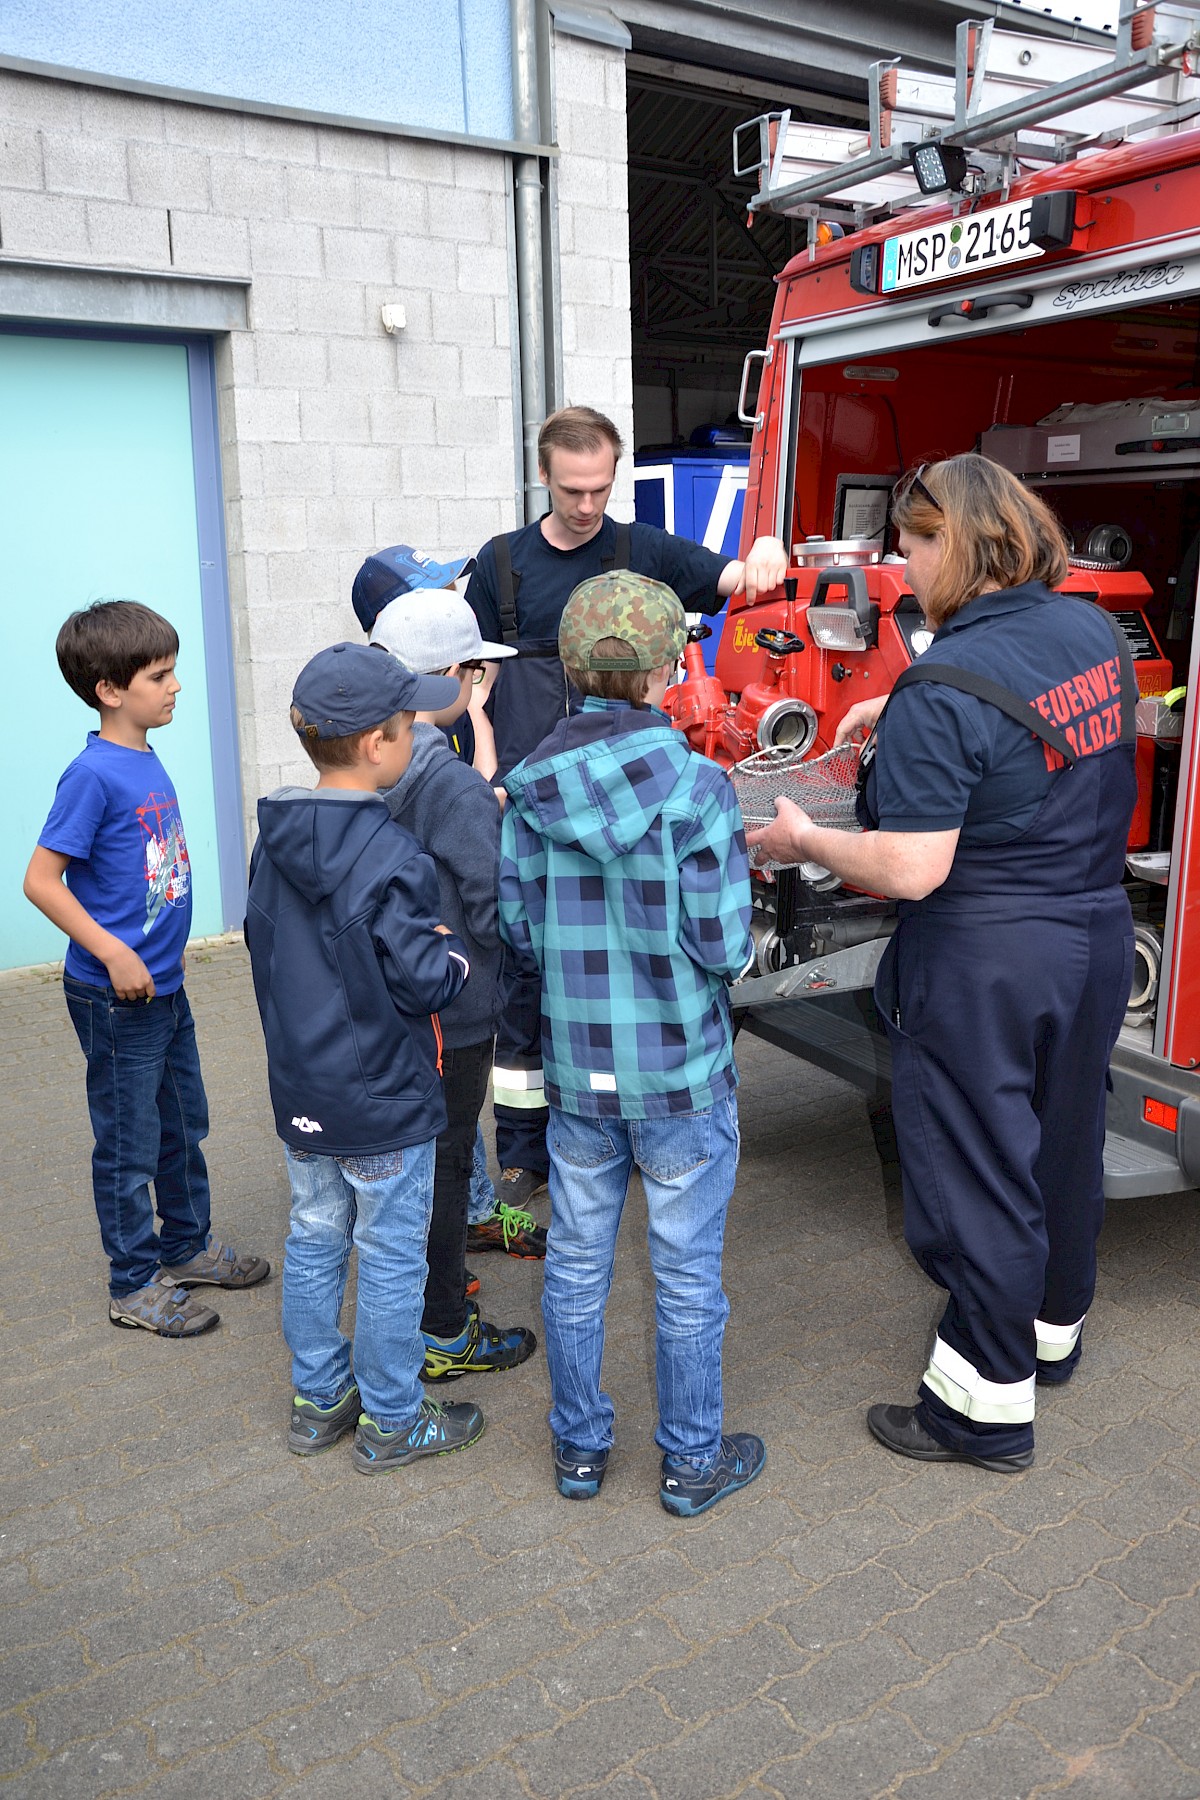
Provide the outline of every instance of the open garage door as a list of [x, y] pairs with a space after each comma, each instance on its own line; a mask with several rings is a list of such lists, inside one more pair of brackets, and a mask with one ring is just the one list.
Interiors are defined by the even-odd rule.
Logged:
[[785, 87], [634, 53], [627, 58], [627, 96], [635, 446], [686, 441], [697, 427], [724, 424], [735, 411], [744, 355], [766, 341], [774, 295], [773, 276], [804, 243], [802, 223], [775, 217], [757, 218], [753, 231], [747, 229], [745, 205], [754, 183], [733, 176], [731, 146], [734, 127], [759, 113], [789, 104], [798, 115], [831, 124], [856, 125], [865, 117], [865, 108]]

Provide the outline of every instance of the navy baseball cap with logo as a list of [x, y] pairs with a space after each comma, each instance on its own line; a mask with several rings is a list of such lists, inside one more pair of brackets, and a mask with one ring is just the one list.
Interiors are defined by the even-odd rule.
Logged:
[[292, 704], [304, 722], [295, 727], [299, 735], [324, 739], [347, 737], [377, 727], [397, 713], [409, 711], [437, 711], [459, 700], [460, 681], [440, 676], [415, 674], [382, 648], [342, 642], [319, 652], [302, 669], [293, 688]]
[[357, 616], [365, 631], [370, 632], [379, 613], [391, 600], [417, 590], [449, 587], [464, 571], [474, 566], [472, 557], [455, 558], [448, 562], [439, 562], [408, 545], [400, 544], [376, 552], [365, 561], [355, 578], [352, 590], [352, 602]]

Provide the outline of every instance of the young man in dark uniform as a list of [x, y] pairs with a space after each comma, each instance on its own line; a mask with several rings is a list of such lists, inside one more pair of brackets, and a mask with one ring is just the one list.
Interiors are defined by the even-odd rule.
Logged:
[[[781, 585], [788, 555], [780, 539], [756, 539], [744, 561], [730, 559], [651, 525], [613, 521], [605, 512], [624, 445], [613, 421], [591, 408], [575, 405], [550, 415], [539, 434], [539, 473], [550, 495], [550, 509], [541, 519], [513, 533], [492, 539], [478, 554], [466, 596], [475, 611], [483, 637], [517, 646], [519, 654], [501, 667], [489, 703], [496, 743], [498, 785], [579, 702], [569, 689], [557, 651], [559, 621], [570, 594], [584, 580], [621, 567], [662, 581], [676, 593], [686, 611], [716, 613], [731, 594], [744, 591], [751, 600]], [[497, 1153], [502, 1172], [499, 1199], [519, 1209], [544, 1190], [549, 1163], [545, 1142], [547, 1114], [542, 1085], [539, 976], [508, 959], [503, 983], [504, 999], [493, 1072]], [[473, 1253], [493, 1246], [469, 1238]]]

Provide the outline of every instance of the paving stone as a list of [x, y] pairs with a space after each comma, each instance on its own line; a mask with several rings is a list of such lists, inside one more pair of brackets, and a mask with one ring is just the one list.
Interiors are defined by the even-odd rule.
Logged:
[[926, 1667], [895, 1639], [883, 1632], [874, 1632], [863, 1642], [846, 1643], [812, 1657], [802, 1672], [771, 1683], [771, 1698], [785, 1709], [792, 1722], [809, 1734], [818, 1735], [837, 1723], [856, 1718], [895, 1689], [905, 1688], [921, 1679]]
[[33, 1769], [21, 1773], [19, 1791], [23, 1800], [97, 1800], [118, 1790], [141, 1786], [157, 1772], [148, 1755], [144, 1732], [127, 1727], [110, 1734], [68, 1747], [38, 1763]]
[[23, 1603], [5, 1603], [0, 1610], [0, 1641], [8, 1650], [51, 1641], [76, 1625], [83, 1626], [91, 1619], [113, 1614], [125, 1608], [135, 1591], [135, 1580], [127, 1570], [116, 1570], [89, 1581], [85, 1578], [54, 1590], [33, 1590], [27, 1580], [22, 1585], [21, 1596]]
[[[369, 1746], [340, 1756], [334, 1761], [315, 1764], [309, 1772], [297, 1780], [287, 1779], [281, 1790], [289, 1800], [366, 1800], [386, 1796], [390, 1800], [410, 1794], [413, 1790], [399, 1778], [393, 1765], [381, 1751]], [[509, 1790], [502, 1787], [497, 1791], [497, 1800], [508, 1800]]]
[[142, 1594], [132, 1606], [80, 1630], [92, 1662], [103, 1665], [114, 1663], [127, 1657], [154, 1651], [181, 1640], [188, 1640], [212, 1621], [229, 1619], [239, 1612], [241, 1603], [228, 1580], [216, 1579], [187, 1586], [157, 1588]]
[[278, 1763], [292, 1772], [302, 1771], [316, 1762], [335, 1759], [396, 1726], [398, 1722], [419, 1719], [432, 1710], [432, 1703], [413, 1670], [397, 1667], [383, 1675], [349, 1683], [316, 1705], [296, 1709], [259, 1728], [271, 1741]]
[[680, 1557], [667, 1550], [650, 1553], [639, 1559], [635, 1580], [629, 1581], [618, 1571], [605, 1570], [581, 1585], [562, 1586], [555, 1594], [555, 1602], [579, 1628], [595, 1628], [618, 1620], [635, 1618], [663, 1597], [696, 1588], [699, 1584], [695, 1575]]
[[73, 1742], [97, 1736], [122, 1721], [143, 1719], [159, 1703], [171, 1704], [169, 1697], [193, 1692], [201, 1685], [194, 1659], [183, 1649], [166, 1647], [151, 1655], [132, 1658], [72, 1688], [67, 1700], [41, 1699], [31, 1705], [39, 1745], [53, 1752]]
[[1111, 1744], [1136, 1721], [1144, 1708], [1162, 1705], [1170, 1701], [1170, 1689], [1132, 1656], [1120, 1650], [1109, 1650], [1094, 1661], [1070, 1671], [1053, 1690], [1021, 1704], [1016, 1717], [1034, 1730], [1055, 1750], [1077, 1755], [1099, 1744]]
[[763, 1782], [768, 1791], [785, 1797], [816, 1796], [821, 1800], [837, 1794], [839, 1800], [871, 1800], [887, 1788], [896, 1771], [919, 1767], [933, 1755], [929, 1747], [914, 1731], [909, 1723], [883, 1707], [863, 1719], [838, 1727], [797, 1755], [768, 1764]]
[[327, 1587], [284, 1597], [259, 1607], [241, 1607], [229, 1622], [200, 1631], [189, 1641], [206, 1673], [219, 1677], [257, 1662], [268, 1662], [292, 1649], [306, 1648], [309, 1660], [320, 1679], [322, 1673], [311, 1646], [312, 1640], [353, 1625], [359, 1615], [336, 1593]]
[[[434, 1693], [454, 1696], [465, 1690], [535, 1669], [543, 1660], [577, 1642], [579, 1635], [551, 1604], [533, 1605], [507, 1617], [499, 1628], [492, 1620], [466, 1633], [453, 1620], [444, 1603], [429, 1602], [430, 1611], [441, 1605], [442, 1627], [435, 1642], [431, 1628], [424, 1639], [430, 1647], [420, 1650], [413, 1660]], [[391, 1620], [392, 1635], [405, 1641], [405, 1653], [419, 1646], [421, 1639], [412, 1640], [407, 1607], [400, 1619]], [[615, 1668], [609, 1674], [619, 1680]]]
[[[1048, 1691], [1048, 1679], [1008, 1646], [992, 1641], [978, 1647], [954, 1654], [944, 1667], [933, 1671], [921, 1685], [895, 1697], [893, 1704], [932, 1743], [946, 1747], [963, 1735], [984, 1731], [1004, 1716], [1015, 1702]], [[1028, 1708], [1021, 1713], [1022, 1722], [1038, 1727]], [[1033, 1702], [1034, 1710], [1038, 1704], [1053, 1704], [1056, 1694], [1050, 1700]]]
[[6, 1707], [26, 1702], [50, 1691], [69, 1688], [88, 1676], [88, 1665], [81, 1646], [70, 1637], [59, 1634], [52, 1641], [14, 1652], [0, 1660], [0, 1690]]
[[748, 1777], [794, 1747], [802, 1734], [788, 1725], [777, 1707], [757, 1699], [669, 1741], [664, 1748], [644, 1753], [635, 1762], [634, 1771], [650, 1783], [655, 1800], [722, 1800]]
[[835, 1572], [846, 1572], [861, 1568], [879, 1554], [910, 1542], [909, 1535], [891, 1510], [872, 1504], [826, 1522], [781, 1546], [798, 1573], [815, 1581]]
[[33, 1746], [33, 1734], [31, 1722], [22, 1712], [6, 1711], [0, 1714], [0, 1777], [8, 1777], [33, 1763], [36, 1753]]
[[430, 1785], [457, 1771], [468, 1772], [503, 1748], [511, 1760], [525, 1738], [551, 1730], [559, 1723], [559, 1713], [549, 1705], [539, 1685], [523, 1675], [500, 1685], [475, 1691], [441, 1710], [433, 1719], [402, 1726], [388, 1734], [383, 1744], [404, 1778], [418, 1786]]
[[[1044, 1788], [1057, 1793], [1057, 1783], [1067, 1775], [1069, 1766], [1046, 1750], [1030, 1732], [1007, 1721], [987, 1735], [967, 1737], [952, 1755], [933, 1768], [902, 1777], [896, 1791], [901, 1800], [959, 1800], [966, 1795], [986, 1796], [988, 1800], [1025, 1800]], [[1062, 1790], [1073, 1795], [1073, 1785]]]
[[1100, 1750], [1087, 1760], [1089, 1764], [1061, 1791], [1071, 1800], [1110, 1800], [1113, 1795], [1146, 1796], [1156, 1800], [1195, 1800], [1200, 1793], [1200, 1778], [1196, 1769], [1183, 1767], [1163, 1745], [1139, 1734], [1121, 1745]]
[[917, 1595], [890, 1569], [873, 1562], [862, 1568], [832, 1577], [798, 1602], [781, 1608], [773, 1616], [776, 1623], [784, 1627], [801, 1649], [808, 1653], [820, 1652], [837, 1643], [853, 1639], [877, 1623], [899, 1614], [906, 1616]]
[[989, 1570], [981, 1570], [938, 1588], [931, 1596], [887, 1619], [888, 1630], [916, 1654], [935, 1664], [954, 1651], [973, 1647], [994, 1632], [997, 1622], [1020, 1620], [1028, 1609], [1028, 1601], [1013, 1592]]
[[1178, 1524], [1163, 1531], [1148, 1535], [1118, 1559], [1105, 1566], [1104, 1574], [1128, 1597], [1151, 1605], [1165, 1597], [1195, 1593], [1200, 1581], [1200, 1533], [1191, 1525]]
[[616, 1686], [638, 1681], [650, 1671], [663, 1672], [685, 1663], [690, 1649], [663, 1620], [648, 1614], [636, 1622], [613, 1627], [590, 1638], [571, 1649], [559, 1648], [552, 1659], [546, 1659], [538, 1666], [537, 1674], [552, 1702], [570, 1711], [609, 1695]]
[[715, 1644], [680, 1666], [647, 1676], [643, 1685], [662, 1696], [672, 1716], [689, 1722], [740, 1704], [795, 1671], [806, 1659], [786, 1635], [763, 1623], [753, 1629]]
[[1002, 1626], [998, 1637], [1021, 1651], [1031, 1662], [1048, 1671], [1055, 1671], [1093, 1655], [1122, 1635], [1144, 1623], [1147, 1611], [1131, 1602], [1107, 1580], [1092, 1578], [1048, 1598], [1024, 1617]]
[[[1156, 1615], [1121, 1637], [1121, 1648], [1139, 1659], [1156, 1675], [1166, 1681], [1186, 1685], [1195, 1676], [1198, 1663], [1196, 1601], [1194, 1596], [1168, 1601]], [[1194, 1695], [1192, 1702], [1200, 1710], [1200, 1695]]]
[[176, 1765], [169, 1775], [160, 1778], [149, 1791], [156, 1794], [178, 1793], [185, 1788], [207, 1796], [220, 1796], [220, 1800], [264, 1800], [281, 1792], [284, 1783], [277, 1769], [273, 1768], [268, 1750], [256, 1737], [244, 1735], [231, 1744]]
[[[456, 1776], [449, 1782], [423, 1791], [422, 1800], [528, 1800], [529, 1790], [515, 1771], [506, 1763], [493, 1760], [467, 1776]], [[614, 1784], [606, 1784], [604, 1791], [607, 1800], [620, 1800]], [[637, 1800], [645, 1800], [647, 1790], [639, 1783], [636, 1792]]]
[[1115, 1537], [1085, 1516], [1037, 1530], [1013, 1545], [1009, 1551], [992, 1558], [989, 1568], [1020, 1593], [1032, 1597], [1041, 1596], [1063, 1585], [1069, 1585], [1084, 1575], [1102, 1571], [1114, 1580], [1113, 1569], [1127, 1547], [1124, 1541]]
[[[1181, 1764], [1200, 1776], [1200, 1710], [1197, 1706], [1197, 1694], [1194, 1682], [1176, 1701], [1160, 1708], [1145, 1721], [1144, 1730], [1153, 1740], [1162, 1742]], [[1196, 1790], [1200, 1794], [1200, 1779]]]
[[144, 1710], [153, 1729], [156, 1753], [163, 1760], [171, 1763], [196, 1750], [220, 1745], [252, 1726], [259, 1727], [282, 1711], [310, 1705], [315, 1692], [307, 1671], [295, 1656], [287, 1656], [262, 1668], [244, 1670], [226, 1680], [203, 1686], [193, 1680], [194, 1691], [187, 1697]]
[[695, 1643], [732, 1633], [764, 1616], [774, 1617], [790, 1601], [798, 1602], [809, 1590], [812, 1584], [797, 1575], [779, 1556], [770, 1556], [746, 1567], [737, 1567], [712, 1575], [688, 1592], [660, 1597], [656, 1610]]
[[1125, 1535], [1131, 1542], [1151, 1532], [1164, 1530], [1181, 1517], [1192, 1523], [1200, 1522], [1200, 1482], [1168, 1465], [1125, 1481], [1107, 1495], [1085, 1504], [1084, 1511], [1105, 1529], [1118, 1536]]

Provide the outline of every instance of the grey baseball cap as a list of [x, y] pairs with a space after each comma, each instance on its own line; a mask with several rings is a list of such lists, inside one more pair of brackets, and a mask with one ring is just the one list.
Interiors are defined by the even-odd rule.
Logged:
[[395, 597], [378, 613], [371, 634], [371, 645], [387, 650], [415, 672], [424, 674], [467, 661], [503, 659], [518, 653], [515, 648], [483, 640], [473, 609], [454, 590], [428, 588]]

